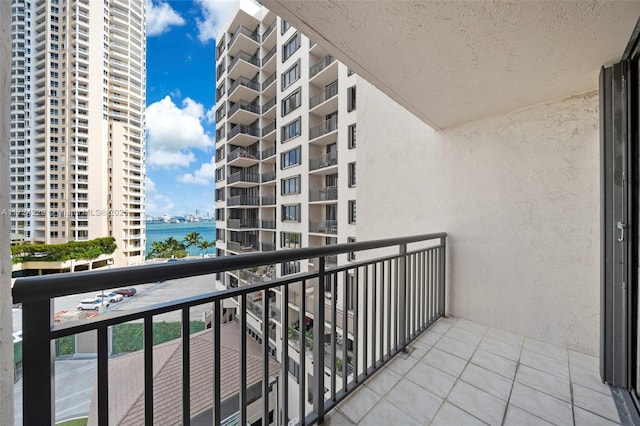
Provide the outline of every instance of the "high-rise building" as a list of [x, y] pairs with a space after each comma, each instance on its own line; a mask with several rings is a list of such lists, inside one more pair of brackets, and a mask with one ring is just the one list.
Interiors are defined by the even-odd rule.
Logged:
[[145, 142], [146, 50], [145, 3], [138, 0], [12, 0], [12, 52], [10, 153], [11, 219], [12, 232], [20, 234], [26, 241], [51, 244], [113, 236], [118, 246], [114, 264], [122, 266], [142, 262], [145, 254], [144, 210], [145, 194]]
[[[320, 46], [265, 8], [251, 11], [240, 5], [231, 16], [217, 40], [216, 57], [216, 246], [218, 256], [306, 247], [314, 247], [356, 241], [356, 86], [358, 77]], [[224, 288], [248, 285], [291, 274], [318, 270], [318, 263], [295, 261], [219, 275], [218, 286]], [[272, 353], [278, 356], [281, 343], [306, 324], [280, 325], [278, 311], [289, 308], [293, 323], [300, 315], [283, 300], [277, 290], [268, 295], [274, 308], [272, 316], [275, 320], [270, 326]], [[248, 329], [261, 341], [261, 295], [258, 291], [247, 303], [248, 311], [258, 315], [248, 315]], [[329, 268], [352, 261], [346, 254], [327, 258], [325, 267]], [[326, 288], [327, 304], [332, 300], [331, 288]], [[342, 308], [342, 293], [338, 291], [336, 303]], [[291, 366], [303, 362], [299, 358], [291, 360]], [[305, 322], [313, 322], [313, 314], [309, 313]]]

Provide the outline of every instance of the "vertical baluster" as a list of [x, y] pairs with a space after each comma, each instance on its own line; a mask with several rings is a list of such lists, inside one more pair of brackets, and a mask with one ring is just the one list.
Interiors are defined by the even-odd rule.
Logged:
[[221, 358], [220, 332], [221, 318], [221, 301], [216, 299], [213, 303], [212, 322], [213, 344], [212, 348], [213, 352], [213, 424], [218, 425], [221, 423]]
[[331, 352], [331, 381], [330, 385], [331, 389], [331, 397], [332, 401], [336, 401], [336, 381], [337, 369], [336, 365], [337, 361], [337, 300], [338, 293], [337, 286], [337, 273], [330, 274], [331, 280]]
[[314, 379], [313, 388], [313, 400], [314, 410], [317, 416], [317, 423], [322, 424], [324, 417], [324, 338], [325, 316], [325, 311], [324, 290], [326, 277], [325, 272], [325, 257], [318, 257], [319, 262], [318, 277], [315, 289], [314, 308], [315, 319], [313, 327], [314, 331], [313, 358], [314, 363], [313, 368]]
[[262, 370], [262, 397], [263, 401], [262, 414], [262, 424], [266, 426], [269, 425], [269, 298], [268, 296], [269, 290], [264, 288], [263, 292], [262, 335], [263, 333], [262, 350], [263, 361]]
[[300, 357], [299, 402], [299, 415], [300, 425], [304, 425], [306, 416], [305, 403], [307, 393], [306, 384], [306, 341], [305, 337], [306, 325], [306, 281], [303, 279], [301, 286], [302, 291], [301, 304], [299, 314], [299, 335]]
[[399, 289], [398, 293], [399, 303], [399, 312], [398, 316], [399, 324], [399, 339], [400, 351], [404, 352], [406, 348], [406, 339], [407, 335], [406, 331], [407, 321], [407, 282], [406, 278], [407, 266], [407, 244], [402, 244], [399, 251], [400, 256], [398, 260], [399, 266]]
[[190, 316], [189, 307], [183, 307], [182, 311], [182, 387], [183, 422], [185, 426], [190, 425], [190, 344]]
[[244, 292], [240, 297], [240, 358], [239, 362], [240, 374], [239, 381], [240, 379], [239, 402], [240, 425], [247, 425], [247, 417], [246, 404], [247, 400], [246, 385], [247, 375], [246, 371], [247, 349], [247, 344], [246, 340], [247, 336], [247, 296]]
[[348, 360], [347, 347], [349, 326], [348, 325], [348, 309], [349, 305], [348, 294], [348, 276], [349, 278], [348, 270], [343, 271], [343, 298], [342, 296], [343, 304], [343, 316], [342, 320], [343, 326], [343, 355], [342, 378], [342, 388], [343, 392], [347, 392], [347, 368]]
[[369, 364], [368, 358], [369, 352], [369, 341], [368, 337], [369, 333], [369, 320], [370, 322], [368, 304], [369, 304], [368, 289], [368, 280], [369, 270], [368, 265], [364, 265], [363, 268], [363, 331], [362, 335], [363, 345], [363, 369], [365, 376], [368, 376]]
[[371, 343], [372, 365], [375, 369], [377, 362], [376, 340], [377, 334], [377, 320], [378, 322], [377, 313], [377, 263], [372, 263], [371, 292], [372, 296], [371, 333]]
[[153, 426], [153, 406], [154, 402], [153, 391], [153, 316], [149, 315], [144, 317], [144, 379], [145, 385], [144, 389], [145, 393], [145, 422], [146, 426]]
[[108, 383], [108, 328], [105, 326], [100, 326], [97, 330], [97, 381], [98, 403], [98, 426], [107, 426], [109, 423], [109, 406]]
[[289, 290], [289, 284], [280, 287], [282, 288], [283, 301], [281, 304], [282, 308], [281, 315], [283, 328], [282, 333], [282, 364], [283, 366], [281, 376], [281, 394], [280, 399], [282, 407], [282, 418], [280, 423], [276, 422], [276, 425], [280, 424], [284, 425], [288, 424], [288, 405], [289, 382], [288, 378], [289, 362], [289, 353], [288, 334], [289, 320], [288, 316]]
[[385, 334], [384, 336], [385, 330], [385, 276], [385, 261], [382, 261], [380, 265], [380, 282], [379, 286], [380, 290], [380, 311], [379, 344], [379, 353], [380, 363], [384, 362]]
[[359, 328], [359, 286], [359, 269], [357, 266], [354, 270], [354, 290], [352, 294], [354, 300], [353, 307], [354, 305], [353, 324], [354, 324], [353, 329], [354, 343], [353, 347], [354, 353], [354, 383], [359, 383], [359, 366], [360, 362], [359, 357]]

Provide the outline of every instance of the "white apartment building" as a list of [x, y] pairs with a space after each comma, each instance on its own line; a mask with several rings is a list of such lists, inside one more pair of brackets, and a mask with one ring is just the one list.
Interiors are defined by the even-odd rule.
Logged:
[[[306, 247], [314, 247], [356, 241], [356, 89], [358, 77], [321, 47], [264, 7], [252, 13], [239, 4], [217, 39], [216, 70], [216, 243], [218, 256]], [[242, 286], [296, 273], [317, 270], [319, 265], [309, 262], [292, 262], [226, 274], [218, 282], [219, 288]], [[279, 310], [283, 305], [280, 292], [273, 292], [269, 296], [276, 307], [272, 313], [271, 336], [272, 354], [279, 353], [282, 332], [287, 335], [292, 325], [281, 326]], [[248, 301], [249, 312], [259, 315], [248, 316], [248, 326], [261, 340], [260, 293], [256, 293], [255, 299]], [[347, 255], [326, 258], [326, 268], [347, 263]], [[298, 312], [290, 307], [290, 316], [298, 327]], [[313, 313], [308, 313], [306, 321], [313, 321]], [[327, 301], [331, 296], [331, 289], [327, 289]], [[342, 310], [342, 299], [336, 301]]]
[[145, 226], [144, 217], [146, 57], [145, 3], [137, 0], [12, 0], [12, 47], [10, 164], [11, 230], [30, 242], [53, 244], [113, 236], [118, 246], [114, 259], [116, 267], [143, 262], [145, 253]]

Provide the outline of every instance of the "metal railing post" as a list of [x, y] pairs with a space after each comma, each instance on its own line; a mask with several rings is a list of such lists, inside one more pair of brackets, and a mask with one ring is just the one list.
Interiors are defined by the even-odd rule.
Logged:
[[407, 244], [401, 244], [399, 247], [399, 257], [398, 261], [399, 267], [399, 274], [398, 283], [399, 287], [398, 292], [398, 308], [399, 336], [400, 351], [405, 351], [407, 338], [406, 334], [407, 316], [407, 311], [406, 307], [407, 301], [406, 263]]
[[319, 256], [319, 260], [318, 279], [315, 288], [314, 311], [315, 319], [314, 317], [313, 332], [314, 337], [313, 344], [313, 400], [314, 410], [317, 414], [317, 423], [322, 423], [324, 419], [324, 335], [325, 312], [324, 295], [325, 271], [325, 260], [323, 256]]
[[445, 306], [446, 300], [445, 296], [446, 286], [446, 236], [440, 238], [442, 246], [442, 251], [440, 259], [440, 279], [438, 284], [439, 286], [439, 301], [438, 314], [444, 317], [446, 308]]
[[54, 308], [52, 298], [43, 300], [24, 302], [22, 306], [23, 326], [23, 389], [28, 390], [23, 393], [23, 425], [54, 424], [55, 401], [54, 382], [54, 357], [55, 345], [50, 336], [51, 320]]

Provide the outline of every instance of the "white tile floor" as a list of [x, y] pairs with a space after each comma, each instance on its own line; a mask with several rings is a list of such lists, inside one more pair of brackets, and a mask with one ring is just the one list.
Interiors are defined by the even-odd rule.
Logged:
[[324, 424], [333, 425], [497, 425], [606, 425], [621, 424], [609, 387], [600, 382], [597, 358], [558, 346], [495, 329], [463, 319], [442, 318], [415, 341], [410, 344], [411, 353], [397, 356], [329, 414]]

